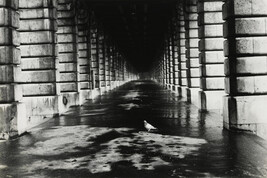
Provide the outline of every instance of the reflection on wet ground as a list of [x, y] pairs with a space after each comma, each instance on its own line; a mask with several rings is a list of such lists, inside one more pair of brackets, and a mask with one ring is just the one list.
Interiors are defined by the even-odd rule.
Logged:
[[[221, 117], [215, 113], [199, 113], [196, 107], [189, 104], [152, 82], [148, 81], [136, 81], [127, 84], [115, 91], [93, 101], [89, 101], [80, 107], [73, 107], [69, 112], [34, 129], [28, 134], [15, 140], [0, 143], [0, 177], [92, 177], [157, 177], [161, 178], [168, 177], [267, 177], [267, 142], [253, 135], [241, 133], [233, 133], [223, 130]], [[143, 123], [144, 119], [159, 129], [155, 132], [146, 132]]]

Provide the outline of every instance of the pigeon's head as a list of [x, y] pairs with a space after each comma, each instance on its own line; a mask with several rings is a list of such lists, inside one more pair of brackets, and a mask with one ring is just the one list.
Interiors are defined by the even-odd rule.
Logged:
[[145, 125], [147, 122], [145, 119], [144, 121]]

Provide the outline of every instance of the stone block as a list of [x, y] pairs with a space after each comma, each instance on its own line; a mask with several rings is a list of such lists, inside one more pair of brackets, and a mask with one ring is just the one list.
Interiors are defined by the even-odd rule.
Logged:
[[55, 70], [41, 70], [37, 71], [33, 70], [35, 71], [21, 71], [22, 75], [19, 76], [19, 80], [26, 83], [39, 82], [52, 82], [56, 81]]
[[80, 49], [79, 54], [79, 58], [87, 58], [88, 54], [88, 51], [86, 50], [81, 51]]
[[247, 37], [245, 38], [236, 38], [236, 53], [239, 54], [266, 54], [266, 50], [265, 45], [267, 42], [267, 37]]
[[67, 82], [70, 81], [68, 82], [77, 81], [77, 74], [75, 73], [60, 73], [60, 81], [65, 82]]
[[221, 1], [209, 1], [205, 2], [199, 2], [198, 5], [198, 10], [199, 14], [201, 12], [215, 12], [222, 11], [223, 2]]
[[21, 56], [26, 57], [38, 57], [53, 56], [57, 55], [57, 51], [56, 50], [55, 45], [51, 44], [39, 44], [37, 45], [22, 45], [20, 46], [21, 52]]
[[222, 24], [223, 22], [222, 12], [205, 12], [205, 13], [199, 16], [198, 21], [199, 25], [202, 24]]
[[79, 74], [80, 80], [81, 81], [88, 81], [89, 79], [89, 75], [87, 74]]
[[223, 35], [223, 25], [221, 24], [212, 25], [214, 24], [210, 25], [201, 25], [199, 28], [199, 38], [210, 37], [222, 37]]
[[74, 28], [75, 24], [75, 20], [74, 22], [73, 19], [58, 19], [57, 22], [59, 27], [66, 26], [73, 26]]
[[16, 67], [18, 66], [8, 65], [0, 65], [0, 79], [1, 83], [11, 83], [18, 82], [19, 80], [20, 72], [20, 68]]
[[223, 49], [223, 43], [224, 39], [222, 38], [207, 38], [205, 39], [201, 39], [199, 42], [199, 47], [200, 51], [206, 51], [221, 50]]
[[249, 76], [245, 77], [237, 77], [237, 92], [242, 93], [249, 93], [253, 94], [260, 93], [266, 93], [267, 91], [267, 76]]
[[59, 70], [62, 72], [73, 72], [77, 71], [77, 64], [75, 63], [60, 63], [59, 66]]
[[23, 84], [23, 96], [38, 96], [51, 95], [55, 95], [56, 93], [56, 88], [55, 84], [51, 83], [42, 84], [42, 83], [40, 84]]
[[267, 13], [267, 8], [263, 8], [263, 7], [267, 7], [267, 2], [264, 0], [244, 0], [240, 1], [238, 0], [234, 0], [234, 14], [237, 15], [244, 15], [251, 16], [256, 15], [254, 16], [262, 15], [266, 15]]
[[197, 48], [198, 47], [198, 43], [199, 39], [195, 38], [197, 39], [191, 38], [189, 39], [187, 39], [185, 45], [186, 43], [186, 47], [188, 48], [192, 47], [190, 48]]
[[[187, 80], [190, 80], [190, 87], [197, 88], [199, 88], [200, 84], [200, 79], [198, 78], [191, 78]], [[189, 83], [189, 82], [188, 81], [188, 83]]]
[[19, 1], [20, 0], [1, 0], [0, 3], [0, 7], [9, 7], [16, 10], [18, 9]]
[[265, 56], [254, 56], [252, 57], [243, 57], [237, 58], [236, 71], [239, 74], [266, 74], [267, 72], [267, 57]]
[[65, 43], [69, 42], [70, 43], [75, 42], [75, 36], [72, 34], [58, 34], [58, 41], [61, 43]]
[[72, 92], [77, 91], [77, 83], [73, 82], [74, 83], [61, 83], [60, 86], [61, 92]]
[[199, 103], [198, 105], [201, 110], [209, 110], [207, 111], [214, 110], [223, 110], [223, 97], [227, 94], [223, 91], [199, 91]]
[[[35, 126], [43, 122], [41, 121], [47, 118], [47, 117], [50, 118], [59, 113], [58, 106], [58, 97], [56, 96], [35, 96], [33, 97], [23, 97], [23, 98], [22, 102], [25, 103], [26, 107], [26, 115], [28, 119], [29, 123], [31, 126], [35, 125]], [[40, 121], [39, 119], [35, 121], [34, 119], [39, 117], [40, 119], [41, 117]]]
[[258, 17], [256, 18], [236, 18], [235, 23], [235, 34], [240, 35], [266, 35], [267, 33], [267, 18], [265, 17]]
[[55, 31], [57, 30], [57, 26], [56, 22], [49, 19], [31, 19], [29, 20], [21, 20], [20, 22], [20, 26], [19, 30], [22, 31], [37, 31], [46, 30]]
[[77, 43], [64, 43], [63, 45], [59, 45], [59, 53], [74, 52], [77, 50], [75, 48], [76, 44]]
[[59, 62], [63, 63], [64, 62], [69, 62], [76, 61], [76, 56], [75, 58], [76, 54], [72, 53], [61, 53], [58, 55], [59, 61]]
[[221, 51], [207, 51], [200, 53], [200, 62], [203, 63], [224, 63], [224, 58], [225, 60], [224, 53], [221, 49]]
[[190, 68], [190, 76], [193, 77], [199, 77], [200, 75], [199, 68]]
[[89, 59], [87, 58], [79, 58], [79, 63], [78, 61], [79, 65], [87, 65], [89, 68]]
[[20, 59], [22, 60], [21, 66], [22, 70], [39, 69], [55, 69], [56, 67], [56, 62], [54, 57], [40, 57], [38, 58], [24, 58]]
[[5, 27], [0, 27], [0, 37], [1, 35], [0, 41], [0, 45], [6, 45], [6, 46], [10, 45], [19, 46], [20, 44], [20, 36], [18, 32], [19, 31], [14, 30], [13, 28]]
[[3, 64], [20, 64], [20, 50], [17, 48], [13, 46], [0, 46], [0, 63]]
[[11, 9], [3, 8], [0, 7], [0, 18], [1, 16], [0, 22], [0, 26], [7, 26], [17, 28], [19, 28], [19, 13]]
[[20, 32], [21, 42], [23, 44], [32, 44], [49, 43], [54, 43], [56, 42], [55, 37], [56, 37], [54, 33], [55, 32], [47, 31], [34, 31], [36, 32], [30, 31], [32, 32]]
[[13, 102], [18, 101], [22, 99], [22, 89], [20, 85], [10, 84], [11, 85], [5, 84], [0, 84], [0, 102], [3, 103]]
[[43, 19], [41, 20], [48, 19], [56, 19], [57, 17], [57, 12], [55, 8], [53, 9], [46, 7], [48, 8], [44, 8], [28, 9], [21, 9], [19, 10], [20, 14], [20, 19], [24, 19], [22, 20], [29, 19]]
[[222, 64], [209, 64], [205, 65], [202, 65], [201, 68], [201, 76], [206, 77], [204, 76], [208, 77], [207, 76], [213, 77], [218, 76], [216, 77], [220, 76], [223, 77], [224, 75], [224, 65]]
[[225, 83], [224, 79], [225, 80], [223, 77], [218, 77], [208, 78], [204, 77], [199, 80], [201, 80], [200, 87], [201, 89], [206, 90], [222, 90], [226, 87], [224, 87]]
[[22, 8], [26, 8], [31, 9], [31, 8], [33, 9], [47, 7], [57, 7], [57, 0], [19, 0], [19, 7]]

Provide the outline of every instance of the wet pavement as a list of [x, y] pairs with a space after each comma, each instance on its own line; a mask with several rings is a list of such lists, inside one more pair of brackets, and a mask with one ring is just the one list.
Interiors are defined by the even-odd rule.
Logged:
[[[256, 136], [249, 134], [229, 132], [223, 129], [221, 117], [215, 113], [199, 113], [196, 107], [188, 103], [150, 81], [135, 81], [127, 84], [112, 92], [86, 103], [80, 107], [73, 107], [69, 112], [34, 129], [29, 133], [14, 140], [0, 143], [0, 177], [28, 177], [37, 178], [42, 177], [46, 178], [53, 177], [155, 177], [163, 178], [168, 177], [267, 177], [267, 142]], [[159, 129], [152, 132], [147, 132], [144, 126], [144, 119]]]

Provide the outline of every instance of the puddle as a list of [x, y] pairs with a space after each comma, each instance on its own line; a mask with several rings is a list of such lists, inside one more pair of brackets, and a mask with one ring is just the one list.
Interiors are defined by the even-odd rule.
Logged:
[[[175, 136], [144, 132], [136, 132], [132, 129], [126, 128], [118, 128], [114, 129], [102, 127], [74, 126], [65, 127], [54, 127], [43, 133], [43, 137], [47, 140], [36, 142], [33, 147], [27, 149], [22, 152], [25, 156], [29, 155], [42, 156], [44, 158], [27, 165], [23, 168], [33, 173], [37, 170], [49, 169], [50, 170], [56, 170], [60, 169], [69, 170], [73, 169], [78, 170], [82, 170], [86, 169], [93, 174], [98, 173], [108, 172], [112, 171], [112, 166], [120, 162], [127, 162], [134, 168], [138, 170], [153, 170], [160, 166], [168, 166], [172, 165], [171, 159], [183, 159], [189, 155], [197, 155], [200, 147], [207, 142], [202, 139]], [[56, 156], [57, 160], [53, 160], [45, 159], [45, 156]], [[66, 158], [67, 153], [71, 155]], [[169, 159], [164, 159], [165, 156]]]
[[119, 106], [123, 108], [125, 109], [123, 110], [130, 110], [134, 108], [139, 108], [141, 107], [137, 104], [132, 103], [128, 103], [126, 104], [121, 104], [117, 106]]

